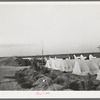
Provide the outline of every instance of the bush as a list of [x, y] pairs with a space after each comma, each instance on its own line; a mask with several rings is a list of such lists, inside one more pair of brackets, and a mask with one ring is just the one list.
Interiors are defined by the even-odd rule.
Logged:
[[73, 82], [69, 84], [69, 88], [73, 90], [79, 90], [79, 85], [76, 81], [74, 82]]

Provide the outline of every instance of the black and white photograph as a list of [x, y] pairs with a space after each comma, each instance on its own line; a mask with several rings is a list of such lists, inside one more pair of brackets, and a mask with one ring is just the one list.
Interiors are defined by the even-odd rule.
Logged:
[[[96, 2], [42, 2], [34, 2], [30, 3], [30, 2], [25, 3], [23, 2], [19, 3], [15, 2], [16, 3], [8, 2], [0, 2], [0, 91], [99, 91], [100, 89], [100, 2], [96, 3]], [[44, 92], [45, 94], [49, 94], [51, 92]], [[36, 93], [39, 95], [39, 92]]]

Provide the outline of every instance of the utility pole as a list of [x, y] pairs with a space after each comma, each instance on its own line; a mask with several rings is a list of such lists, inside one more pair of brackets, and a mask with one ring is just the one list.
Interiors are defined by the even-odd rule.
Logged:
[[43, 48], [43, 39], [42, 42], [42, 68], [43, 66], [43, 53], [44, 55]]
[[82, 43], [82, 54], [83, 52], [83, 41]]
[[97, 48], [99, 49], [99, 53], [100, 51], [100, 44]]
[[43, 39], [42, 41], [42, 58], [43, 56]]

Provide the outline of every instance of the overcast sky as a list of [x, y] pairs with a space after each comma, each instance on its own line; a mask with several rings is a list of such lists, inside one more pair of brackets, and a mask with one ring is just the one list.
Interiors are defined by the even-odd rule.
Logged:
[[8, 56], [29, 55], [36, 55], [41, 54], [42, 44], [42, 39], [43, 41], [44, 54], [70, 53], [87, 52], [95, 52], [99, 51], [97, 48], [100, 43], [100, 3], [49, 3], [8, 3], [10, 4], [0, 3], [0, 56]]

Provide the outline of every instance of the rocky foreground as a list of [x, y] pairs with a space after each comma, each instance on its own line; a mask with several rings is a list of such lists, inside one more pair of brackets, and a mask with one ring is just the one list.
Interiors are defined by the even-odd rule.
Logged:
[[56, 70], [54, 70], [42, 67], [38, 69], [36, 69], [36, 66], [32, 66], [31, 68], [28, 68], [18, 71], [15, 76], [19, 84], [23, 89], [34, 90], [51, 91], [65, 91], [70, 90], [85, 91], [100, 90], [100, 81], [96, 80], [96, 75], [81, 76], [75, 75], [70, 72], [66, 73], [68, 72], [63, 72]]

